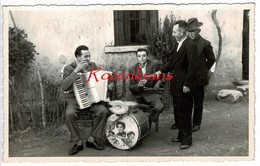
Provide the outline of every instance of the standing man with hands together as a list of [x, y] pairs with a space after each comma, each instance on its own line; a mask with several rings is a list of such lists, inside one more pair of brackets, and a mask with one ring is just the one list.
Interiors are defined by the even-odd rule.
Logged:
[[166, 65], [158, 70], [156, 74], [169, 72], [173, 73], [173, 77], [170, 81], [170, 92], [173, 97], [173, 102], [176, 126], [177, 124], [178, 134], [177, 138], [173, 138], [172, 142], [181, 142], [180, 148], [181, 150], [188, 149], [192, 144], [192, 131], [191, 127], [192, 105], [192, 97], [191, 90], [193, 85], [195, 73], [196, 73], [198, 62], [198, 50], [196, 44], [189, 38], [187, 38], [188, 27], [187, 23], [183, 20], [178, 20], [175, 24], [173, 28], [173, 35], [177, 42], [170, 58]]

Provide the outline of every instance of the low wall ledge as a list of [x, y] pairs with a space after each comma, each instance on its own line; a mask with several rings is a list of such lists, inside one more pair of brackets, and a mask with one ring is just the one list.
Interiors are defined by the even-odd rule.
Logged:
[[133, 46], [113, 46], [115, 47], [111, 46], [106, 46], [105, 49], [105, 53], [119, 53], [130, 52], [134, 52], [138, 50], [140, 48], [147, 48], [147, 45], [140, 45], [136, 46], [137, 45]]

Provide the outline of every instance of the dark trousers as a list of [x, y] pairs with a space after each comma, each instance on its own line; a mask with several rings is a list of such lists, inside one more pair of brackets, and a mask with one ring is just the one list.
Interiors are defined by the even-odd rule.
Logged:
[[173, 102], [175, 118], [175, 122], [179, 131], [178, 134], [178, 139], [180, 139], [182, 145], [191, 145], [192, 143], [191, 117], [192, 115], [192, 95], [190, 91], [189, 93], [181, 95], [182, 96], [173, 96]]
[[94, 116], [94, 120], [90, 135], [98, 139], [102, 138], [104, 130], [106, 120], [108, 115], [108, 111], [106, 107], [103, 105], [99, 103], [95, 104], [92, 104], [92, 106], [86, 109], [82, 110], [80, 110], [78, 105], [76, 99], [70, 98], [68, 99], [67, 100], [68, 104], [67, 104], [65, 117], [66, 123], [67, 126], [71, 134], [71, 135], [75, 142], [82, 139], [79, 132], [79, 127], [76, 121], [77, 115], [79, 112], [80, 111], [90, 111]]
[[193, 118], [193, 126], [198, 125], [196, 126], [200, 126], [202, 121], [203, 108], [204, 94], [204, 86], [194, 86], [193, 91], [193, 103], [194, 107]]
[[161, 100], [160, 98], [155, 98], [153, 99], [149, 102], [146, 101], [144, 97], [139, 97], [141, 98], [137, 98], [136, 101], [140, 104], [144, 104], [148, 105], [151, 109], [150, 111], [149, 120], [154, 121], [152, 122], [156, 122], [156, 121], [158, 118], [161, 112], [163, 111], [164, 105]]

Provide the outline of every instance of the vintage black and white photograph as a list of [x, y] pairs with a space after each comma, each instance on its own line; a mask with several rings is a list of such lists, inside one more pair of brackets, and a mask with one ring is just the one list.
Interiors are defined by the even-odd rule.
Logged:
[[200, 4], [180, 5], [170, 4], [114, 5], [46, 6], [42, 5], [28, 6], [3, 6], [4, 82], [4, 120], [5, 124], [4, 149], [4, 161], [42, 161], [48, 157], [52, 162], [61, 157], [63, 161], [87, 161], [130, 161], [153, 161], [160, 160], [171, 161], [182, 157], [214, 160], [223, 159], [252, 160], [254, 150], [254, 23], [255, 4]]

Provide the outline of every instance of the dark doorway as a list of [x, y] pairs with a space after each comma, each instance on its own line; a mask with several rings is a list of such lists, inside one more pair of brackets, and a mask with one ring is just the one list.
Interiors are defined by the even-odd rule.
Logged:
[[249, 78], [249, 14], [250, 10], [244, 10], [243, 17], [243, 30], [242, 53], [242, 71], [243, 69], [242, 77], [244, 80], [248, 80]]

